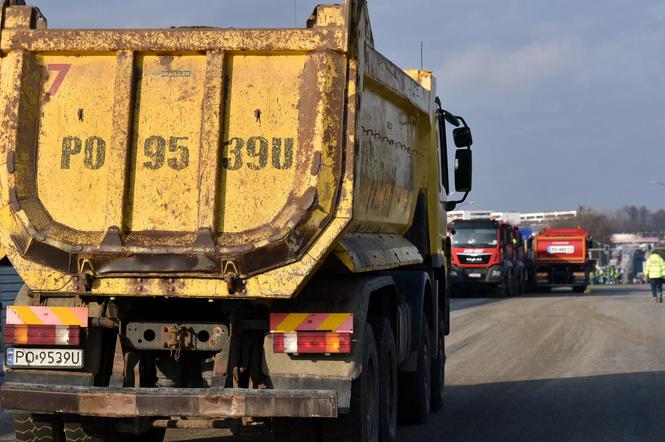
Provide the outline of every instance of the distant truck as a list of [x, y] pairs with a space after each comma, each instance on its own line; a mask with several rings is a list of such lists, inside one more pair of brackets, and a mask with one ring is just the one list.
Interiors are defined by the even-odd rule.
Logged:
[[549, 228], [538, 233], [534, 238], [535, 287], [548, 290], [554, 287], [572, 287], [574, 292], [584, 292], [589, 283], [589, 275], [593, 266], [593, 260], [588, 258], [588, 251], [591, 247], [592, 240], [588, 232], [579, 228]]
[[524, 276], [522, 272], [525, 266], [519, 264], [517, 249], [518, 245], [516, 230], [509, 224], [489, 219], [478, 220], [457, 220], [449, 224], [449, 231], [452, 237], [452, 262], [450, 274], [450, 284], [453, 295], [463, 295], [467, 290], [490, 289], [495, 291], [501, 296], [507, 297], [518, 293], [523, 286], [520, 282]]
[[534, 233], [532, 228], [528, 227], [520, 227], [518, 228], [524, 252], [524, 273], [525, 291], [533, 289], [533, 285], [535, 278], [535, 264], [534, 260], [533, 237]]

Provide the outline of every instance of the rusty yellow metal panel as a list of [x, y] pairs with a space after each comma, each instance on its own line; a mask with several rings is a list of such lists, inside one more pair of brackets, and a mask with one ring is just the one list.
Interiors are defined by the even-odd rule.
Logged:
[[[373, 49], [372, 33], [365, 10], [349, 0], [342, 6], [318, 6], [306, 29], [48, 30], [33, 10], [8, 7], [7, 16], [12, 28], [1, 30], [0, 49], [5, 53], [0, 74], [0, 104], [5, 106], [0, 121], [0, 218], [0, 244], [32, 290], [80, 295], [271, 298], [293, 298], [333, 252], [357, 272], [421, 263], [422, 258], [403, 236], [412, 222], [418, 193], [427, 188], [429, 200], [436, 200], [435, 138], [432, 82], [407, 75]], [[441, 226], [437, 213], [429, 223]], [[385, 234], [391, 238], [387, 243], [375, 235]], [[436, 234], [431, 249], [438, 250]]]
[[[436, 118], [434, 112], [429, 112], [428, 117], [431, 121], [429, 125], [430, 130], [423, 131], [422, 135], [424, 145], [435, 146], [436, 150], [428, 149], [423, 157], [424, 161], [420, 167], [428, 173], [420, 175], [424, 180], [420, 186], [426, 189], [427, 206], [438, 210], [428, 210], [429, 248], [432, 255], [444, 256], [444, 242], [447, 237], [447, 215], [444, 207], [447, 197], [443, 185], [440, 157], [440, 151], [438, 147], [438, 136]], [[405, 72], [433, 96], [436, 91], [436, 79], [431, 71], [415, 70], [406, 70]]]
[[141, 55], [137, 61], [140, 76], [135, 97], [134, 136], [132, 149], [133, 163], [130, 185], [131, 199], [129, 203], [131, 208], [126, 226], [129, 231], [160, 231], [193, 232], [197, 229], [199, 159], [202, 110], [207, 57], [200, 55], [170, 55]]
[[421, 264], [424, 259], [416, 247], [406, 239], [399, 235], [379, 234], [348, 233], [341, 238], [335, 250], [335, 254], [350, 271], [357, 273]]
[[37, 196], [52, 220], [76, 230], [89, 231], [105, 231], [105, 206], [99, 202], [107, 200], [107, 177], [104, 168], [108, 146], [112, 130], [112, 113], [115, 59], [114, 55], [77, 56], [39, 55], [36, 60], [45, 77], [39, 96], [41, 100], [41, 113], [37, 151]]
[[380, 232], [402, 234], [409, 225], [417, 196], [416, 178], [419, 172], [416, 168], [417, 155], [423, 155], [419, 150], [416, 125], [419, 115], [407, 107], [402, 107], [394, 101], [387, 90], [366, 80], [363, 95], [363, 111], [361, 115], [356, 170], [357, 176], [355, 186], [353, 231], [364, 232]]
[[224, 145], [220, 183], [223, 188], [218, 217], [220, 231], [230, 233], [244, 232], [269, 224], [286, 204], [295, 187], [297, 164], [301, 159], [299, 149], [299, 103], [301, 99], [304, 67], [307, 57], [303, 55], [277, 55], [269, 56], [236, 54], [229, 56], [227, 63], [230, 80], [225, 108]]

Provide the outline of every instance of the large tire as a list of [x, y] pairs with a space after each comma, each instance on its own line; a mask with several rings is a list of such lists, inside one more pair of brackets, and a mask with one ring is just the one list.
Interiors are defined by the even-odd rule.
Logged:
[[153, 429], [146, 433], [139, 435], [134, 435], [115, 432], [115, 419], [95, 418], [78, 418], [75, 420], [65, 420], [64, 431], [66, 442], [148, 442], [159, 442], [163, 441], [166, 429]]
[[518, 284], [519, 290], [519, 294], [521, 295], [526, 293], [527, 289], [527, 278], [526, 273], [524, 270], [520, 272], [519, 281], [519, 286]]
[[514, 268], [513, 268], [510, 273], [508, 282], [509, 286], [509, 297], [513, 297], [517, 295], [517, 289], [518, 285], [517, 276], [515, 273]]
[[513, 275], [513, 277], [511, 280], [511, 296], [516, 296], [520, 293], [519, 289], [519, 285], [520, 283], [518, 279], [519, 275]]
[[113, 428], [108, 425], [103, 425], [101, 421], [97, 421], [92, 419], [88, 419], [84, 421], [75, 421], [65, 422], [64, 431], [66, 442], [96, 442], [111, 441], [113, 434]]
[[362, 373], [352, 384], [350, 407], [350, 413], [332, 421], [328, 420], [323, 421], [325, 442], [379, 442], [379, 407], [380, 398], [379, 385], [379, 359], [374, 336], [371, 326], [366, 324], [362, 344], [363, 349], [362, 366]]
[[379, 359], [379, 380], [380, 402], [380, 414], [379, 419], [380, 423], [379, 432], [380, 440], [384, 442], [395, 442], [397, 439], [396, 433], [397, 421], [397, 357], [394, 336], [389, 320], [385, 318], [378, 318], [371, 321], [372, 327], [376, 340]]
[[437, 412], [443, 407], [444, 401], [445, 375], [445, 364], [446, 360], [445, 351], [445, 322], [442, 317], [443, 312], [439, 311], [439, 326], [437, 331], [440, 344], [435, 356], [432, 360], [432, 371], [431, 369], [432, 382], [431, 395], [432, 393], [431, 404], [431, 412]]
[[406, 372], [400, 373], [399, 379], [398, 408], [398, 414], [400, 423], [407, 424], [423, 424], [427, 422], [431, 407], [431, 370], [429, 328], [427, 318], [423, 315], [421, 326], [420, 346], [418, 350], [417, 367], [416, 372]]
[[18, 414], [14, 417], [15, 423], [15, 440], [19, 442], [60, 442], [64, 441], [62, 430], [62, 425], [60, 421], [56, 416], [42, 415]]
[[498, 285], [497, 288], [497, 294], [498, 296], [503, 298], [507, 298], [511, 296], [510, 289], [510, 283], [506, 280], [504, 280], [504, 282]]

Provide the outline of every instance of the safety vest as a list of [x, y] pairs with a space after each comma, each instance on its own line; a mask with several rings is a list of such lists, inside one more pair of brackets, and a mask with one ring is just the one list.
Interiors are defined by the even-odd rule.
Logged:
[[651, 278], [662, 278], [665, 272], [665, 260], [657, 254], [653, 252], [649, 257], [645, 263], [644, 269], [644, 273], [646, 277]]

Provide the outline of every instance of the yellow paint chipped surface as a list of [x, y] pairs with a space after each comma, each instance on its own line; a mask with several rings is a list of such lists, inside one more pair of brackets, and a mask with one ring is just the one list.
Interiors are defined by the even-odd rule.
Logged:
[[99, 202], [107, 200], [107, 176], [104, 169], [105, 156], [100, 158], [100, 149], [108, 149], [112, 128], [112, 108], [114, 88], [115, 55], [77, 56], [60, 56], [50, 55], [36, 57], [44, 76], [41, 93], [41, 113], [37, 151], [37, 181], [38, 197], [53, 220], [77, 230], [90, 231], [100, 231], [104, 230], [105, 206]]
[[298, 160], [302, 160], [298, 151], [298, 139], [299, 121], [298, 108], [303, 69], [306, 59], [305, 55], [275, 55], [270, 57], [253, 55], [233, 55], [228, 58], [229, 75], [232, 79], [228, 89], [224, 135], [223, 161], [229, 166], [221, 168], [220, 184], [223, 189], [218, 219], [220, 231], [232, 233], [247, 231], [270, 222], [286, 204], [289, 194], [293, 191]]
[[127, 228], [133, 231], [155, 230], [162, 231], [192, 231], [196, 229], [198, 185], [198, 157], [200, 135], [206, 60], [205, 56], [195, 55], [170, 56], [145, 55], [138, 59], [140, 78], [137, 94], [138, 100], [135, 116], [135, 134], [133, 142], [133, 161], [131, 209]]

